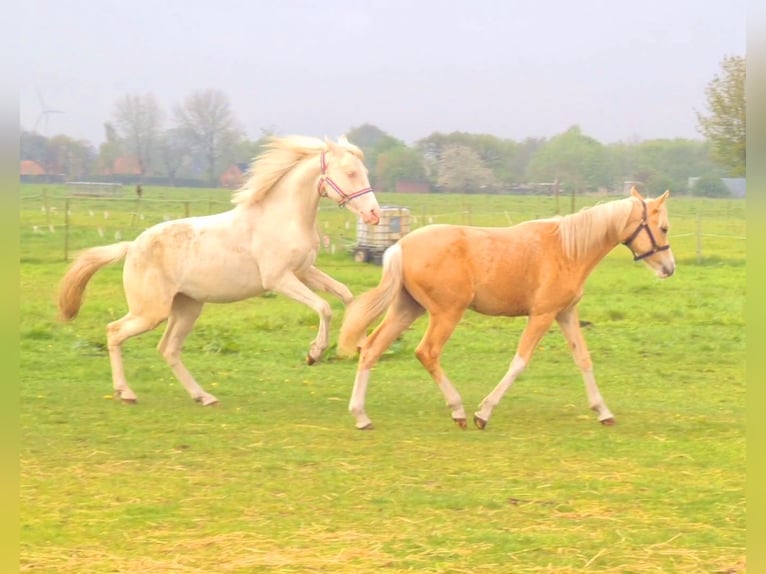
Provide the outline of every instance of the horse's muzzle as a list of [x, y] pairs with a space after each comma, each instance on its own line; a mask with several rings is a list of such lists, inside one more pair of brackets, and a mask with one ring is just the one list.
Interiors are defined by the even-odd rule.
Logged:
[[363, 221], [367, 224], [377, 225], [380, 220], [380, 215], [376, 209], [373, 209], [368, 212], [363, 212], [362, 215]]

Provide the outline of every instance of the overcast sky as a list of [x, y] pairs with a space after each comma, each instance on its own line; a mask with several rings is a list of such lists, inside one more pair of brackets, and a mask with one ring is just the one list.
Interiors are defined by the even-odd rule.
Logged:
[[334, 137], [367, 122], [410, 144], [437, 131], [485, 133], [504, 138], [551, 137], [577, 123], [585, 133], [604, 143], [673, 137], [699, 138], [695, 110], [706, 111], [704, 88], [717, 75], [724, 55], [746, 55], [746, 0], [643, 0], [639, 2], [614, 0], [266, 0], [204, 2], [200, 0], [28, 0], [20, 4], [18, 65], [20, 125], [25, 129], [33, 129], [44, 106], [64, 111], [38, 123], [38, 131], [46, 135], [62, 133], [98, 144], [104, 140], [103, 123], [111, 119], [116, 100], [124, 95], [152, 93], [168, 112], [193, 91], [212, 88], [224, 91], [247, 134], [255, 140], [265, 129], [279, 133]]

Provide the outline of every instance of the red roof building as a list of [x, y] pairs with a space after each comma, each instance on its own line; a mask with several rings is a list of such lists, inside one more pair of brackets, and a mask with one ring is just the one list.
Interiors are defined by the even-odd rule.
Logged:
[[32, 160], [24, 160], [20, 162], [20, 175], [25, 176], [38, 176], [45, 175], [46, 173], [43, 167], [38, 163]]

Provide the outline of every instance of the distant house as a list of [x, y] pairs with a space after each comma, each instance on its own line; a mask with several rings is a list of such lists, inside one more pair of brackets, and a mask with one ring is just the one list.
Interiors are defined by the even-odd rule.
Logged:
[[249, 163], [233, 163], [219, 176], [219, 186], [226, 188], [235, 189], [241, 186], [244, 182], [246, 174], [249, 168]]
[[20, 162], [20, 176], [42, 176], [46, 175], [45, 169], [38, 163], [32, 160], [24, 160]]
[[141, 168], [137, 158], [130, 156], [122, 156], [115, 159], [110, 171], [108, 173], [112, 175], [141, 175]]
[[[731, 197], [738, 198], [746, 198], [746, 178], [721, 178], [721, 181], [725, 184], [731, 195]], [[687, 187], [690, 191], [693, 188], [699, 177], [689, 177], [687, 183]]]
[[746, 178], [722, 178], [722, 180], [727, 187], [731, 191], [732, 197], [739, 198], [746, 198]]
[[38, 162], [31, 160], [20, 161], [19, 174], [19, 178], [21, 182], [30, 183], [47, 183], [63, 181], [64, 177], [62, 174], [48, 174], [45, 169]]
[[397, 180], [395, 186], [395, 192], [400, 193], [407, 193], [411, 194], [416, 193], [430, 193], [431, 190], [429, 182], [406, 180]]

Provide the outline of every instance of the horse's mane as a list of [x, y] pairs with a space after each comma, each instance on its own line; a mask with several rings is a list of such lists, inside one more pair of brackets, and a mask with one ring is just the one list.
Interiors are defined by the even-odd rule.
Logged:
[[[329, 150], [327, 142], [317, 138], [297, 135], [279, 137], [271, 135], [263, 146], [265, 150], [252, 161], [248, 172], [250, 176], [238, 190], [233, 193], [232, 203], [239, 204], [250, 204], [255, 203], [263, 199], [279, 180], [283, 176], [305, 158], [316, 155], [323, 151]], [[363, 160], [363, 153], [360, 148], [349, 142], [343, 136], [338, 139], [338, 144]]]
[[577, 259], [587, 252], [594, 244], [604, 241], [607, 237], [615, 235], [624, 228], [631, 213], [635, 200], [631, 196], [585, 208], [578, 212], [557, 219], [559, 236], [566, 256], [573, 259]]

